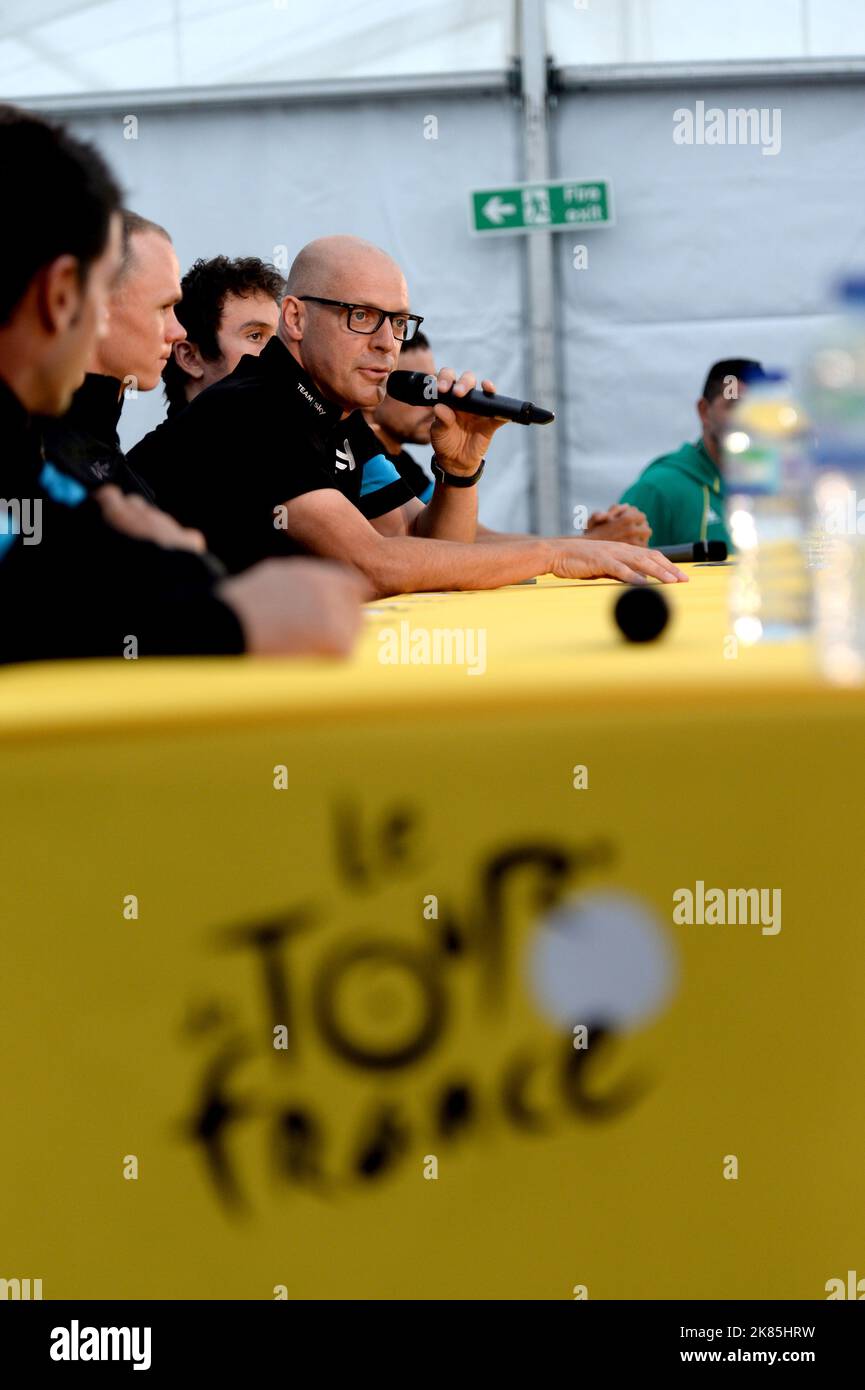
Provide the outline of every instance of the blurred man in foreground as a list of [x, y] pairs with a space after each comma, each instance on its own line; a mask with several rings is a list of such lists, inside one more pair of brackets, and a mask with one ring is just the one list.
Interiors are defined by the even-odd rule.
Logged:
[[721, 359], [710, 368], [696, 407], [702, 426], [702, 436], [693, 443], [685, 443], [676, 452], [656, 458], [645, 469], [636, 482], [623, 493], [621, 502], [642, 509], [652, 529], [652, 539], [657, 546], [712, 540], [723, 541], [732, 549], [724, 518], [725, 487], [721, 466], [721, 441], [728, 413], [745, 391], [741, 378], [750, 371], [760, 371], [759, 363], [748, 359]]
[[0, 224], [0, 555], [0, 662], [91, 656], [235, 652], [346, 651], [359, 626], [357, 578], [317, 565], [270, 564], [233, 579], [216, 580], [212, 567], [189, 549], [190, 537], [141, 498], [127, 498], [115, 487], [102, 488], [98, 499], [89, 497], [84, 486], [45, 459], [35, 415], [62, 415], [81, 383], [105, 327], [108, 301], [123, 258], [119, 189], [98, 153], [57, 126], [9, 106], [0, 106], [0, 164], [16, 210]]
[[[151, 484], [160, 503], [185, 524], [199, 528], [231, 570], [291, 548], [352, 562], [366, 577], [376, 594], [442, 589], [493, 587], [550, 572], [574, 579], [608, 575], [634, 583], [650, 576], [672, 583], [686, 578], [683, 573], [655, 552], [610, 542], [529, 538], [476, 544], [477, 486], [498, 421], [456, 413], [438, 402], [430, 437], [436, 454], [436, 486], [427, 507], [413, 496], [362, 417], [381, 403], [402, 342], [410, 341], [421, 320], [410, 311], [406, 283], [398, 265], [381, 249], [354, 237], [335, 236], [309, 243], [292, 264], [277, 333], [258, 358], [244, 357], [232, 375], [217, 383], [139, 444], [129, 458]], [[475, 386], [474, 375], [440, 370], [438, 388], [460, 395]]]

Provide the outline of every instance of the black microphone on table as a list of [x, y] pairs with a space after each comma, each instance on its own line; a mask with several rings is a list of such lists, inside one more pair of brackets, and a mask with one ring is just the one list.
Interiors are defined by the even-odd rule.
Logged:
[[727, 561], [728, 549], [725, 541], [712, 540], [656, 547], [665, 557], [674, 562], [692, 562], [699, 563]]
[[[657, 639], [667, 627], [670, 616], [669, 606], [660, 586], [646, 584], [629, 587], [617, 599], [614, 606], [614, 619], [623, 636], [631, 643], [649, 643]], [[675, 562], [726, 562], [728, 551], [726, 543], [721, 541], [698, 541], [693, 543], [656, 547], [664, 556]]]
[[393, 398], [410, 405], [422, 407], [437, 403], [445, 404], [456, 411], [523, 424], [548, 424], [554, 421], [555, 414], [530, 402], [495, 394], [489, 395], [479, 389], [474, 389], [459, 397], [453, 397], [452, 391], [440, 392], [437, 387], [437, 378], [431, 374], [415, 371], [396, 370], [389, 375], [386, 392]]
[[649, 643], [659, 637], [666, 627], [670, 617], [669, 606], [659, 586], [643, 584], [626, 588], [617, 598], [614, 605], [614, 619], [622, 635], [631, 643]]

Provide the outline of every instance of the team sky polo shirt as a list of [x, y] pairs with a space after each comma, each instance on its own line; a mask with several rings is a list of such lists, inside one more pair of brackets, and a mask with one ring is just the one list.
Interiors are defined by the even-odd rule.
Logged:
[[200, 556], [128, 537], [109, 526], [83, 484], [46, 459], [40, 430], [5, 382], [0, 381], [0, 662], [93, 657], [123, 658], [131, 653], [129, 638], [135, 638], [137, 656], [241, 653], [245, 640], [235, 613], [218, 598], [213, 573]]
[[183, 523], [203, 531], [211, 551], [234, 573], [264, 558], [303, 551], [277, 523], [281, 505], [310, 492], [336, 488], [370, 520], [405, 504], [413, 495], [358, 410], [341, 420], [341, 408], [321, 396], [311, 378], [275, 336], [259, 356], [244, 355], [232, 374], [207, 389], [140, 442], [129, 454], [129, 464], [153, 488], [157, 503]]

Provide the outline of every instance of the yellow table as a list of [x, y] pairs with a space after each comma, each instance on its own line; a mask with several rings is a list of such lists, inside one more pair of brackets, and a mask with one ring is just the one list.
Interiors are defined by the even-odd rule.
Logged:
[[[826, 1298], [826, 1282], [863, 1264], [863, 945], [858, 896], [861, 856], [859, 773], [865, 751], [865, 701], [819, 683], [807, 648], [735, 650], [725, 619], [726, 567], [692, 567], [690, 585], [667, 590], [673, 624], [651, 647], [624, 644], [610, 617], [620, 586], [546, 581], [483, 594], [421, 595], [372, 605], [357, 654], [349, 663], [220, 661], [81, 664], [0, 671], [2, 1149], [0, 1153], [0, 1279], [41, 1280], [44, 1298]], [[455, 664], [387, 664], [382, 656], [433, 653], [458, 655], [460, 632], [479, 674]], [[719, 925], [705, 905], [721, 896], [747, 920]], [[682, 923], [684, 889], [707, 920]]]

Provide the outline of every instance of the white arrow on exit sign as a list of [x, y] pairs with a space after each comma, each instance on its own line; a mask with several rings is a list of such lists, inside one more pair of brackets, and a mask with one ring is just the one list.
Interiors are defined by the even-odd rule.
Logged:
[[485, 217], [496, 225], [501, 224], [505, 217], [517, 213], [517, 204], [503, 202], [499, 195], [495, 195], [484, 204], [482, 210]]

